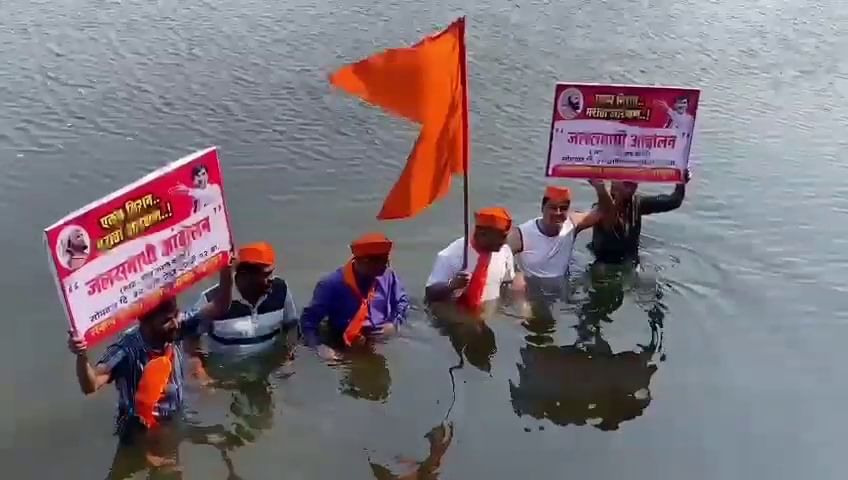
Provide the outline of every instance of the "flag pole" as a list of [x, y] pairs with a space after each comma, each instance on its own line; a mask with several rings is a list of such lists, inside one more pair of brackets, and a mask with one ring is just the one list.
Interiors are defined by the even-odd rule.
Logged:
[[460, 26], [460, 63], [462, 87], [462, 97], [463, 107], [462, 111], [463, 133], [462, 155], [463, 167], [463, 210], [464, 232], [464, 244], [462, 270], [466, 269], [468, 265], [469, 235], [469, 144], [468, 99], [468, 86], [466, 56], [465, 33], [465, 16], [459, 18]]

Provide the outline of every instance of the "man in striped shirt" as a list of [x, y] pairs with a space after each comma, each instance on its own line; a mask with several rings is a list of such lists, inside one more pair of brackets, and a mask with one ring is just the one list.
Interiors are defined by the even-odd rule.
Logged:
[[[129, 329], [114, 343], [108, 347], [93, 367], [90, 363], [85, 339], [73, 331], [69, 332], [69, 348], [76, 356], [76, 374], [81, 391], [87, 395], [95, 392], [108, 383], [114, 383], [119, 394], [116, 432], [123, 443], [131, 443], [138, 435], [177, 418], [182, 409], [184, 400], [183, 389], [185, 362], [198, 360], [186, 358], [180, 343], [183, 337], [195, 331], [201, 318], [218, 315], [221, 310], [229, 306], [231, 296], [223, 294], [201, 309], [188, 312], [180, 312], [175, 297], [166, 297], [156, 307], [139, 318], [137, 326]], [[152, 363], [165, 364], [165, 371], [158, 376], [160, 380], [158, 386], [154, 380], [147, 381], [144, 377], [155, 377], [146, 371]], [[232, 274], [231, 266], [221, 271], [221, 284], [231, 282]], [[149, 401], [143, 402], [140, 390], [150, 389]]]

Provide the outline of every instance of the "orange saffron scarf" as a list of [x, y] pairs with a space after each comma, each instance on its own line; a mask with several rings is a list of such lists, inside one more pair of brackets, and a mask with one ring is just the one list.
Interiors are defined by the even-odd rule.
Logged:
[[150, 359], [144, 368], [135, 395], [135, 408], [136, 414], [143, 425], [148, 428], [155, 427], [159, 422], [154, 414], [156, 405], [161, 398], [170, 379], [172, 370], [173, 346], [169, 344], [162, 355]]
[[481, 252], [474, 247], [478, 254], [478, 259], [470, 280], [468, 285], [463, 293], [458, 299], [458, 303], [473, 311], [478, 311], [483, 303], [483, 294], [487, 282], [489, 265], [491, 261], [492, 252]]
[[343, 339], [346, 346], [351, 346], [360, 338], [362, 330], [368, 320], [369, 310], [370, 304], [376, 293], [378, 283], [375, 279], [367, 295], [363, 295], [358, 286], [354, 272], [353, 265], [353, 260], [349, 260], [343, 268], [343, 276], [345, 284], [348, 286], [361, 302], [359, 308], [346, 328], [343, 334]]

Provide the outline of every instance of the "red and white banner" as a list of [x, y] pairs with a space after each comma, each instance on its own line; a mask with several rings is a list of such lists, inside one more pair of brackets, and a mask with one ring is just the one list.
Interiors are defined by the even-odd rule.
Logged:
[[139, 316], [157, 305], [163, 294], [175, 295], [225, 266], [229, 261], [232, 241], [217, 150], [212, 148], [188, 156], [159, 169], [123, 188], [70, 214], [45, 230], [45, 243], [57, 286], [72, 329], [83, 335], [91, 345], [127, 327]]
[[700, 92], [696, 89], [663, 87], [584, 84], [556, 85], [546, 176], [554, 177], [610, 179], [643, 182], [681, 182], [687, 168]]

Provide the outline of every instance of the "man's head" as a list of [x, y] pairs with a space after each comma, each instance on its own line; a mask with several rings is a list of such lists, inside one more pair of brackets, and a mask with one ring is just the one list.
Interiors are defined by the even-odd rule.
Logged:
[[576, 93], [567, 96], [567, 103], [569, 107], [575, 112], [581, 111], [581, 102], [580, 95]]
[[507, 235], [512, 225], [512, 220], [510, 214], [506, 209], [499, 207], [490, 207], [479, 210], [475, 214], [475, 228], [473, 236], [473, 245], [478, 251], [489, 252], [497, 252], [502, 248], [506, 241]]
[[139, 317], [139, 327], [147, 339], [155, 343], [163, 343], [172, 342], [177, 340], [180, 326], [179, 323], [179, 310], [175, 296], [169, 295], [162, 298], [158, 305], [148, 312]]
[[79, 228], [74, 228], [70, 233], [67, 239], [67, 250], [80, 253], [85, 253], [88, 249], [88, 245], [86, 241], [84, 232]]
[[267, 293], [270, 289], [276, 261], [276, 256], [273, 248], [268, 242], [256, 242], [242, 246], [237, 253], [237, 263], [235, 269], [235, 280], [236, 286], [243, 297], [250, 299], [258, 298]]
[[675, 99], [675, 102], [673, 108], [677, 113], [682, 114], [686, 113], [688, 111], [689, 103], [688, 97], [684, 96], [680, 96]]
[[393, 244], [383, 233], [368, 233], [356, 239], [350, 244], [350, 248], [353, 255], [357, 273], [367, 278], [375, 278], [383, 275], [388, 267], [390, 255]]
[[617, 200], [631, 200], [639, 185], [636, 182], [628, 181], [612, 181], [610, 191], [612, 197]]
[[196, 165], [192, 170], [192, 175], [193, 185], [197, 188], [201, 189], [205, 188], [208, 184], [208, 168], [204, 165]]
[[543, 223], [550, 225], [560, 227], [564, 224], [567, 218], [571, 200], [571, 191], [566, 187], [552, 186], [548, 186], [545, 190], [541, 205]]

